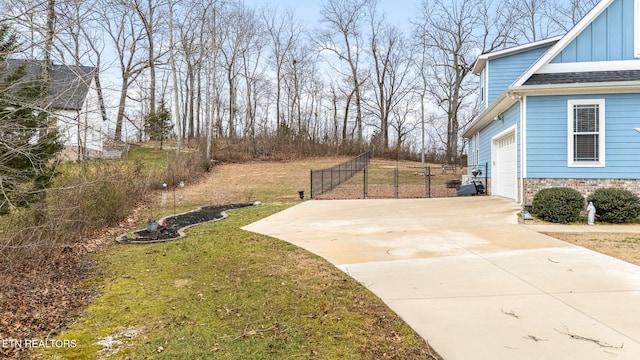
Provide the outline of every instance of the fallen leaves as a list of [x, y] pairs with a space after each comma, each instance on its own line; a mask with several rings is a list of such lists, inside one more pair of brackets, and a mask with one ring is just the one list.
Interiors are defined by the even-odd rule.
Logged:
[[[46, 339], [56, 334], [58, 330], [74, 315], [77, 310], [85, 307], [93, 297], [95, 289], [90, 287], [82, 286], [77, 286], [78, 282], [94, 270], [89, 260], [89, 253], [79, 248], [74, 251], [65, 250], [69, 245], [57, 247], [45, 254], [37, 254], [25, 258], [22, 264], [16, 264], [11, 271], [0, 276], [0, 285], [2, 292], [0, 299], [0, 307], [3, 311], [0, 320], [0, 339], [13, 339], [17, 340], [32, 339]], [[24, 347], [5, 347], [0, 349], [0, 357], [17, 357], [28, 350]]]

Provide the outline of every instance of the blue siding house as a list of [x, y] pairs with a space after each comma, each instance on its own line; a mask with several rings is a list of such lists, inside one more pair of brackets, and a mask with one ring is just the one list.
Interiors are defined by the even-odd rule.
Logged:
[[463, 137], [468, 139], [469, 164], [489, 164], [487, 187], [491, 195], [509, 198], [524, 204], [531, 204], [533, 197], [540, 189], [559, 186], [573, 187], [586, 196], [598, 187], [616, 187], [626, 189], [640, 195], [640, 0], [601, 0], [576, 26], [563, 36], [482, 55], [476, 61], [473, 72], [480, 76], [480, 116], [463, 131]]

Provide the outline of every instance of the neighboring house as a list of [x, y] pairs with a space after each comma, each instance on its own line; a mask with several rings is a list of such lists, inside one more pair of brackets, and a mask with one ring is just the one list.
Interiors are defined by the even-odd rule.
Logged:
[[[52, 120], [60, 132], [60, 136], [65, 146], [62, 156], [71, 160], [79, 160], [102, 157], [103, 151], [103, 126], [106, 121], [106, 112], [100, 101], [100, 90], [97, 80], [97, 69], [93, 67], [61, 65], [52, 65], [50, 77], [49, 96], [46, 106], [51, 113]], [[26, 65], [26, 72], [25, 81], [41, 76], [43, 61], [9, 59], [3, 65], [3, 72], [11, 73], [21, 65]]]
[[562, 186], [575, 188], [586, 196], [599, 187], [614, 187], [627, 189], [640, 195], [640, 0], [603, 0], [564, 36], [537, 42], [479, 56], [473, 70], [481, 79], [481, 115], [464, 130], [463, 137], [468, 139], [469, 164], [489, 164], [489, 193], [495, 196], [502, 196], [524, 204], [531, 204], [534, 195], [542, 188]]

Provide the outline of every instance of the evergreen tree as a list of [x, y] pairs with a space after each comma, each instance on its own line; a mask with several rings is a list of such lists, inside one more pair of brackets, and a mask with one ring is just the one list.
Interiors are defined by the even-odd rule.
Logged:
[[45, 190], [50, 186], [55, 174], [56, 158], [63, 148], [57, 130], [52, 125], [48, 114], [39, 103], [45, 103], [47, 99], [46, 86], [41, 80], [28, 78], [25, 63], [13, 70], [7, 65], [9, 56], [18, 52], [18, 45], [15, 36], [7, 25], [0, 25], [0, 86], [0, 214], [5, 214], [18, 207], [42, 206], [46, 199]]
[[150, 138], [152, 140], [161, 142], [160, 148], [162, 149], [162, 142], [168, 138], [173, 132], [173, 125], [171, 121], [171, 115], [163, 100], [158, 111], [148, 114], [145, 118], [144, 128], [145, 132]]

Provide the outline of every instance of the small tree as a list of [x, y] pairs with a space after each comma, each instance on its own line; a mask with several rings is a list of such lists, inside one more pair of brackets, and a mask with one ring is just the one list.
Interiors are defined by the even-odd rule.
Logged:
[[145, 118], [144, 128], [145, 132], [150, 138], [151, 140], [160, 141], [160, 149], [162, 149], [163, 141], [171, 135], [173, 131], [173, 124], [171, 121], [171, 115], [164, 102], [161, 102], [160, 107], [156, 112], [148, 114]]
[[[46, 95], [41, 79], [27, 80], [26, 66], [24, 63], [12, 71], [8, 70], [0, 70], [0, 214], [5, 214], [18, 207], [28, 207], [35, 204], [43, 204], [46, 198], [45, 190], [51, 185], [55, 172], [56, 164], [54, 160], [63, 148], [56, 129], [51, 126], [50, 115], [37, 104]], [[0, 26], [0, 63], [8, 64], [7, 57], [17, 51], [16, 38], [7, 26]], [[3, 66], [2, 69], [8, 69], [11, 67]]]

